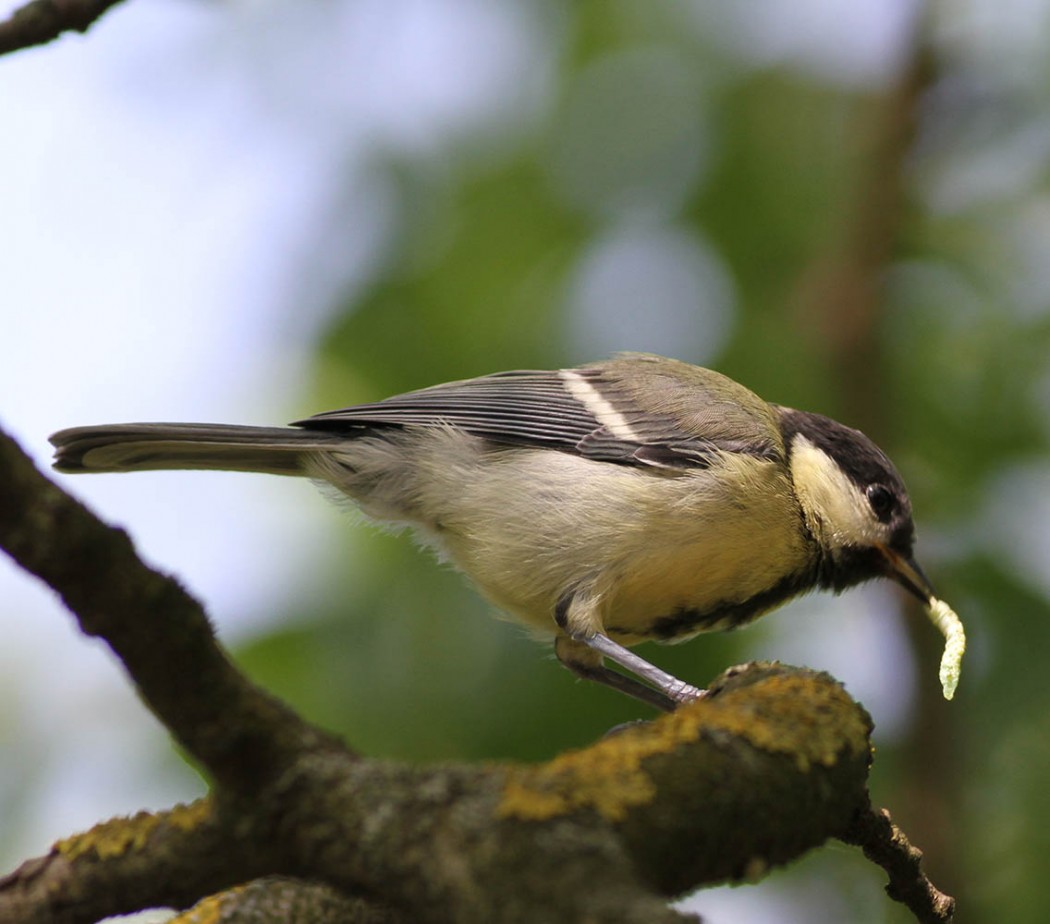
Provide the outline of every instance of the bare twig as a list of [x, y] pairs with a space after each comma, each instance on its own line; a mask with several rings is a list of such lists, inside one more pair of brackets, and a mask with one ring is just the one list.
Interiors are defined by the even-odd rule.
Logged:
[[51, 42], [64, 33], [70, 31], [84, 32], [110, 8], [122, 0], [33, 0], [14, 11], [7, 19], [0, 23], [0, 54], [5, 54]]
[[929, 880], [921, 868], [922, 852], [910, 844], [907, 838], [891, 819], [889, 812], [884, 809], [877, 812], [871, 808], [861, 813], [843, 840], [862, 848], [865, 856], [883, 868], [890, 878], [885, 890], [891, 898], [906, 905], [913, 913], [920, 924], [952, 924], [955, 908], [955, 900], [939, 891]]

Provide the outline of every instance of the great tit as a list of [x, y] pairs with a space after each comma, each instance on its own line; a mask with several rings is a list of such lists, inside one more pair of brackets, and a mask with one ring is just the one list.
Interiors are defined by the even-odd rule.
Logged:
[[[707, 631], [736, 628], [810, 589], [842, 590], [873, 578], [890, 576], [927, 605], [936, 602], [929, 583], [912, 557], [914, 530], [909, 495], [892, 462], [866, 435], [823, 416], [771, 404], [721, 373], [649, 354], [621, 354], [607, 361], [556, 371], [509, 371], [417, 390], [381, 401], [315, 415], [285, 428], [183, 423], [116, 424], [65, 429], [51, 436], [61, 472], [112, 472], [166, 469], [212, 469], [303, 476], [335, 486], [375, 520], [408, 526], [467, 575], [496, 606], [552, 638], [558, 659], [571, 670], [666, 710], [702, 694], [627, 649], [647, 639], [674, 643]], [[606, 667], [607, 658], [630, 673]]]

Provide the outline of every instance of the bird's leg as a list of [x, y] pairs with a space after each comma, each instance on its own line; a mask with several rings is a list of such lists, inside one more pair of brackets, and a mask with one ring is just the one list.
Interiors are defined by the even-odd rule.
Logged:
[[561, 663], [580, 678], [597, 682], [637, 699], [657, 709], [668, 712], [673, 711], [677, 705], [675, 701], [658, 690], [651, 687], [634, 678], [613, 670], [603, 665], [601, 655], [581, 641], [574, 640], [566, 636], [559, 636], [555, 643], [555, 653]]
[[[579, 676], [596, 681], [633, 697], [664, 711], [673, 711], [678, 704], [702, 697], [704, 691], [690, 685], [661, 670], [602, 633], [600, 617], [601, 595], [592, 585], [582, 584], [563, 594], [555, 609], [555, 621], [564, 634], [557, 637], [555, 647], [556, 656], [567, 667]], [[604, 666], [604, 657], [616, 663], [635, 676], [628, 676]]]
[[[626, 694], [662, 711], [671, 712], [681, 703], [700, 697], [704, 692], [662, 671], [602, 634], [583, 639], [574, 639], [560, 635], [555, 642], [555, 652], [560, 662], [579, 677], [595, 681]], [[602, 657], [607, 657], [654, 685], [650, 686], [640, 680], [608, 668], [602, 662]]]
[[590, 637], [579, 639], [586, 645], [658, 689], [663, 695], [676, 704], [693, 700], [704, 696], [704, 691], [678, 679], [645, 660], [603, 634], [597, 633]]

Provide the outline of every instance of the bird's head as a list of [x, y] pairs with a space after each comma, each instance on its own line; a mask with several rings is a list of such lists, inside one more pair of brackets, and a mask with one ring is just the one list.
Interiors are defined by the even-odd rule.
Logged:
[[889, 577], [901, 584], [925, 604], [934, 596], [931, 585], [913, 559], [914, 528], [910, 500], [902, 479], [887, 456], [862, 433], [820, 415], [778, 407], [792, 479], [807, 526], [822, 552], [821, 585], [837, 591], [876, 577]]

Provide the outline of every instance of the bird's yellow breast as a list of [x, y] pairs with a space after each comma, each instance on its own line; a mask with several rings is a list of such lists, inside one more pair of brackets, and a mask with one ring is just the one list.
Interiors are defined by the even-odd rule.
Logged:
[[[460, 502], [444, 511], [437, 543], [495, 604], [534, 628], [555, 632], [554, 610], [565, 594], [578, 593], [593, 601], [587, 612], [588, 629], [608, 632], [627, 644], [655, 636], [655, 623], [681, 611], [705, 612], [744, 602], [776, 585], [784, 576], [808, 568], [813, 556], [789, 476], [782, 464], [728, 453], [711, 468], [669, 473], [598, 462], [564, 453], [516, 450], [488, 463], [459, 481]], [[717, 625], [703, 625], [682, 630], [688, 634]]]

